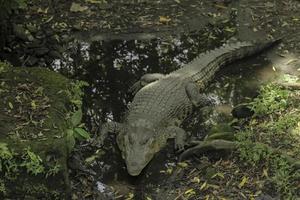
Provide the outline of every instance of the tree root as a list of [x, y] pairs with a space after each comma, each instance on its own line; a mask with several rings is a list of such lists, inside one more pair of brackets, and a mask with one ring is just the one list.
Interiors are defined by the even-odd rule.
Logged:
[[284, 88], [289, 89], [296, 90], [300, 90], [300, 83], [278, 83], [276, 84]]
[[[226, 140], [218, 139], [214, 139], [216, 140], [201, 141], [193, 142], [194, 144], [197, 143], [197, 145], [186, 150], [179, 156], [179, 161], [181, 161], [185, 159], [195, 153], [200, 154], [207, 151], [212, 150], [235, 150], [238, 148], [239, 144], [240, 143]], [[258, 144], [260, 144], [264, 146], [272, 153], [280, 155], [284, 157], [288, 163], [292, 165], [295, 169], [300, 169], [300, 161], [284, 153], [280, 150], [279, 149], [275, 149], [265, 144], [261, 143]], [[257, 144], [258, 143], [253, 143], [253, 144]]]
[[229, 141], [220, 139], [215, 139], [217, 140], [202, 141], [196, 142], [199, 144], [195, 146], [188, 149], [182, 153], [179, 157], [179, 161], [180, 161], [193, 154], [197, 152], [200, 153], [202, 153], [209, 150], [233, 150], [237, 148], [236, 142]]

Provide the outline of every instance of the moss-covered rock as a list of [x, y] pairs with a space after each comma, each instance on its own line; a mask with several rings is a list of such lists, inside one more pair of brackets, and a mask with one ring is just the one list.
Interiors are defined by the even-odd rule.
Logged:
[[74, 109], [74, 102], [80, 102], [79, 95], [72, 95], [72, 82], [61, 75], [43, 68], [26, 68], [10, 67], [8, 64], [0, 62], [0, 96], [2, 100], [0, 103], [0, 197], [6, 197], [14, 199], [38, 199], [42, 198], [51, 199], [66, 199], [70, 191], [68, 175], [67, 159], [70, 148], [70, 140], [65, 134], [70, 127], [67, 119], [69, 118]]

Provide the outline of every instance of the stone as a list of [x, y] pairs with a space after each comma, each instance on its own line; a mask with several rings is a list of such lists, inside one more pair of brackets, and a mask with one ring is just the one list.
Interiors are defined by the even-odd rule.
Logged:
[[253, 116], [254, 112], [254, 111], [249, 108], [248, 105], [249, 104], [240, 104], [236, 106], [235, 106], [232, 111], [232, 113], [231, 111], [233, 117], [241, 119], [239, 118], [247, 118]]
[[0, 110], [0, 181], [2, 189], [0, 192], [0, 199], [36, 199], [69, 199], [70, 193], [70, 188], [67, 161], [70, 151], [68, 138], [65, 133], [70, 128], [66, 119], [68, 113], [72, 112], [71, 107], [65, 105], [71, 105], [71, 98], [68, 94], [71, 86], [71, 81], [59, 74], [44, 68], [30, 67], [11, 67], [5, 63], [0, 62], [0, 79], [2, 80], [0, 98], [1, 96]]

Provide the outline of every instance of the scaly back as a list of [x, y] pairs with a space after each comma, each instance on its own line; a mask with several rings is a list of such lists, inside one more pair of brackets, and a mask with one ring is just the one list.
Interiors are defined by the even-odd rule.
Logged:
[[205, 51], [207, 52], [202, 53], [198, 56], [192, 61], [184, 66], [184, 67], [173, 72], [169, 75], [171, 76], [173, 75], [181, 77], [185, 79], [190, 79], [195, 82], [200, 81], [202, 85], [205, 85], [219, 69], [220, 67], [224, 65], [232, 62], [258, 53], [271, 46], [279, 40], [275, 40], [267, 42], [241, 42], [227, 43], [220, 47], [213, 50]]

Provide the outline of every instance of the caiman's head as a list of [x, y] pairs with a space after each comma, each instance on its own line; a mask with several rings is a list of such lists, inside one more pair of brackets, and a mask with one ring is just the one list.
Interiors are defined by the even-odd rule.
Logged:
[[118, 145], [122, 153], [122, 156], [126, 163], [128, 173], [132, 176], [138, 176], [141, 172], [151, 160], [157, 151], [158, 152], [160, 149], [160, 143], [157, 138], [155, 138], [156, 135], [154, 130], [148, 126], [130, 125], [132, 126], [127, 126], [125, 132], [118, 135], [117, 140]]

